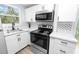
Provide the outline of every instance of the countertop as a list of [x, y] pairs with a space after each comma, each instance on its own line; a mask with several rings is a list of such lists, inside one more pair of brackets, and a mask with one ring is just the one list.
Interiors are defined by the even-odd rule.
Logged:
[[34, 30], [37, 30], [32, 28], [26, 28], [28, 29], [16, 30], [10, 31], [8, 34], [5, 30], [4, 33], [5, 38], [7, 36], [9, 36], [15, 34], [21, 33], [24, 32], [30, 32]]
[[76, 38], [74, 37], [75, 36], [67, 33], [54, 32], [50, 34], [50, 37], [58, 38], [61, 39], [73, 42], [77, 42]]

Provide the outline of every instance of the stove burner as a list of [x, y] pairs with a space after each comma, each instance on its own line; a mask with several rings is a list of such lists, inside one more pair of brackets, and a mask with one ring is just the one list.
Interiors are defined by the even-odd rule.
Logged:
[[50, 34], [50, 32], [51, 34], [53, 29], [51, 27], [53, 26], [49, 25], [45, 25], [47, 26], [41, 25], [43, 26], [38, 27], [38, 29], [32, 32], [34, 33], [44, 35], [49, 36]]

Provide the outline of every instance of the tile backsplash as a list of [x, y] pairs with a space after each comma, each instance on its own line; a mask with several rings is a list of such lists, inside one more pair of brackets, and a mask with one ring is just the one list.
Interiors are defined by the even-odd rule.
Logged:
[[30, 23], [31, 25], [30, 29], [31, 27], [31, 29], [36, 28], [38, 28], [38, 25], [41, 24], [48, 24], [53, 26], [53, 22], [32, 22]]
[[[53, 25], [53, 22], [30, 22], [30, 28], [33, 29], [37, 29], [39, 24], [49, 24]], [[20, 28], [21, 29], [25, 29], [29, 28], [28, 22], [22, 24], [21, 25], [19, 24], [15, 24], [15, 29]], [[8, 30], [12, 30], [12, 24], [2, 24], [3, 28], [4, 31]]]
[[[8, 30], [12, 30], [12, 24], [2, 24], [3, 28], [4, 31]], [[16, 30], [19, 26], [19, 24], [15, 24], [15, 28]]]
[[57, 25], [57, 32], [68, 33], [69, 33], [73, 34], [74, 30], [74, 22], [58, 22]]

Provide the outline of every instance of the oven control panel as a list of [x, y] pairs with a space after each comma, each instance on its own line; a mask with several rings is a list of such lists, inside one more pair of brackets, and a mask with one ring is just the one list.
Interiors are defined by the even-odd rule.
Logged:
[[41, 24], [37, 27], [42, 28], [46, 28], [53, 29], [53, 26], [48, 24]]

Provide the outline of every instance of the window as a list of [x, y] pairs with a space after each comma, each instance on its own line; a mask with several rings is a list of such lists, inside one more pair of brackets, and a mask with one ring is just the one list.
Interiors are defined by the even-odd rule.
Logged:
[[4, 24], [15, 22], [15, 23], [19, 23], [19, 12], [17, 11], [20, 11], [16, 8], [14, 8], [10, 6], [0, 4], [0, 12], [1, 22]]

